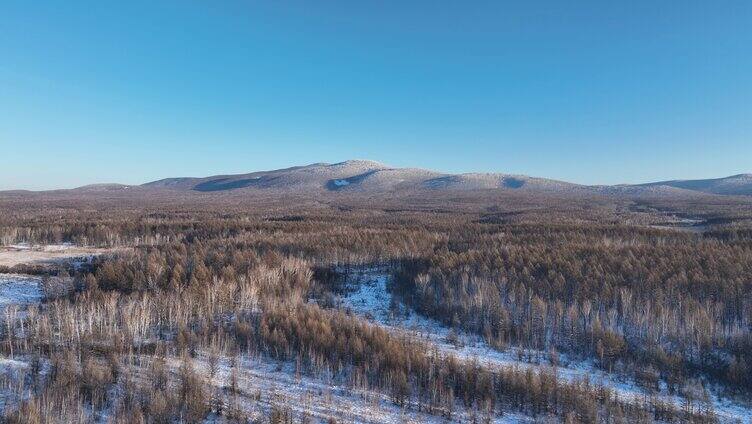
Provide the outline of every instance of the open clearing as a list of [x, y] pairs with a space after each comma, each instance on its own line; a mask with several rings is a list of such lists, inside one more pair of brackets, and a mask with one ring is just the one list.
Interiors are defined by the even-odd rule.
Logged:
[[17, 305], [22, 306], [38, 302], [42, 299], [41, 278], [32, 276], [11, 274], [0, 274], [0, 311], [9, 305]]
[[110, 252], [109, 249], [76, 246], [71, 244], [47, 245], [40, 245], [18, 244], [16, 245], [0, 246], [0, 266], [12, 267], [18, 265], [54, 265], [66, 262], [86, 262], [95, 256]]

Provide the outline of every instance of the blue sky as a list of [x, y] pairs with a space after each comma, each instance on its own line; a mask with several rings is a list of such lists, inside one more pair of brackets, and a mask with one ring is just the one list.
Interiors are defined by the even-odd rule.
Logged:
[[416, 166], [452, 172], [493, 171], [528, 174], [584, 183], [641, 182], [660, 179], [718, 177], [752, 170], [752, 1], [532, 1], [528, 2], [356, 1], [126, 1], [4, 1], [0, 6], [0, 189], [38, 189], [72, 187], [95, 182], [139, 183], [166, 177], [255, 171], [309, 163], [364, 158], [399, 166]]

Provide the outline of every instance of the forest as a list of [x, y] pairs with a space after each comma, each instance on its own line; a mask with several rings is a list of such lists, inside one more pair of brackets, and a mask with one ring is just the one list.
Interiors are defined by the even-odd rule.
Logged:
[[[752, 338], [750, 334], [752, 275], [752, 226], [715, 224], [700, 232], [651, 227], [615, 218], [607, 212], [572, 214], [570, 219], [543, 220], [539, 211], [502, 220], [464, 211], [391, 210], [375, 213], [359, 208], [304, 212], [205, 206], [198, 209], [96, 206], [85, 212], [62, 209], [30, 213], [15, 207], [0, 220], [0, 244], [70, 244], [119, 249], [78, 266], [63, 263], [53, 267], [22, 265], [0, 269], [5, 274], [33, 274], [42, 277], [43, 301], [27, 307], [7, 306], [0, 336], [1, 355], [29, 362], [22, 376], [3, 374], [0, 384], [6, 392], [3, 420], [10, 423], [97, 422], [127, 423], [216, 422], [318, 422], [263, 391], [248, 393], [239, 383], [247, 361], [269, 360], [289, 365], [296, 382], [308, 377], [337, 382], [354, 392], [381, 396], [395, 408], [447, 420], [492, 422], [511, 413], [538, 421], [577, 423], [719, 422], [712, 399], [721, 395], [745, 404], [752, 393]], [[352, 270], [376, 265], [388, 270], [391, 299], [461, 334], [474, 334], [498, 351], [521, 351], [540, 367], [497, 367], [437, 349], [429, 341], [383, 326], [340, 305], [347, 288], [340, 284]], [[630, 398], [587, 378], [562, 379], [556, 364], [565, 361], [592, 361], [599, 370], [636, 382], [644, 396]], [[249, 414], [248, 403], [264, 404], [261, 414]], [[660, 393], [682, 399], [679, 403], [666, 402]]]

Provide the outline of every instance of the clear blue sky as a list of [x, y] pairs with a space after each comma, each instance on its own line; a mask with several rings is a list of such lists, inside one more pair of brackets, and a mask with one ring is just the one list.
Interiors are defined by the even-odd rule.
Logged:
[[197, 176], [268, 169], [314, 162], [367, 158], [398, 166], [426, 167], [450, 172], [489, 171], [520, 173], [586, 183], [641, 182], [660, 179], [714, 177], [752, 171], [752, 1], [452, 1], [122, 1], [3, 1], [0, 6], [0, 189], [72, 187], [95, 182], [139, 183], [170, 176]]

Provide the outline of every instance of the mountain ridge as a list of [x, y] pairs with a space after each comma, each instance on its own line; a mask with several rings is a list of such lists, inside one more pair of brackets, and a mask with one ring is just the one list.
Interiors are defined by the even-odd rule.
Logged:
[[742, 173], [720, 178], [685, 180], [672, 180], [641, 184], [639, 186], [667, 186], [723, 195], [752, 195], [752, 173]]
[[[415, 191], [429, 194], [438, 191], [497, 191], [569, 195], [589, 194], [611, 196], [682, 196], [717, 195], [752, 196], [752, 174], [746, 173], [719, 178], [691, 180], [671, 180], [634, 184], [604, 185], [589, 185], [533, 176], [495, 172], [448, 173], [420, 168], [400, 168], [369, 160], [355, 159], [334, 163], [317, 163], [270, 170], [236, 174], [225, 174], [201, 177], [177, 177], [160, 179], [139, 185], [108, 184], [92, 184], [68, 190], [49, 190], [49, 192], [103, 193], [168, 191], [205, 193], [224, 192], [240, 193], [258, 191], [273, 193], [314, 195], [321, 194], [346, 195], [350, 193], [363, 193], [368, 194]], [[20, 190], [9, 190], [3, 192], [21, 194]]]
[[146, 183], [140, 187], [161, 188], [206, 192], [263, 189], [274, 189], [284, 191], [315, 190], [344, 193], [353, 192], [386, 192], [398, 190], [501, 190], [548, 193], [588, 193], [604, 195], [695, 195], [699, 193], [725, 195], [752, 195], [752, 174], [738, 174], [727, 177], [703, 180], [672, 180], [639, 184], [595, 185], [578, 184], [560, 180], [525, 175], [494, 172], [447, 173], [420, 168], [406, 168], [392, 167], [379, 162], [359, 159], [335, 163], [317, 163], [274, 170], [194, 178], [193, 177], [169, 178]]

